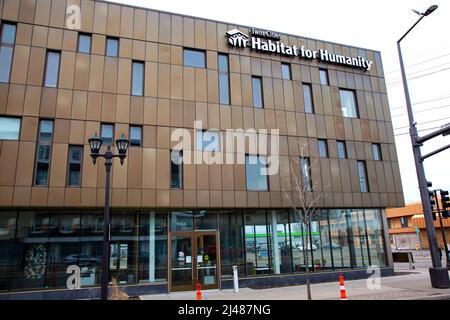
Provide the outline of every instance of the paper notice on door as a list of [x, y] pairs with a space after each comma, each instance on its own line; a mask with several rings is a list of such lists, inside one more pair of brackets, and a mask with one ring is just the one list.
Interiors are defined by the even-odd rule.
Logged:
[[186, 256], [186, 263], [191, 263], [191, 256]]
[[202, 263], [203, 261], [203, 256], [202, 255], [198, 255], [197, 257], [197, 261], [198, 263]]

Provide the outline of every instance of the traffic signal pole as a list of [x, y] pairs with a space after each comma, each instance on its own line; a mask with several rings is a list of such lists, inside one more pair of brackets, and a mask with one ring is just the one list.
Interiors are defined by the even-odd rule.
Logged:
[[[434, 190], [434, 192], [438, 214], [443, 243], [445, 252], [446, 260], [446, 266], [449, 271], [450, 269], [450, 257], [445, 234], [445, 231], [442, 220], [441, 212], [438, 199], [437, 196], [437, 190]], [[443, 206], [443, 210], [447, 210], [444, 206], [444, 203], [441, 199], [441, 205]], [[443, 200], [442, 193], [443, 190], [439, 190], [442, 198]]]

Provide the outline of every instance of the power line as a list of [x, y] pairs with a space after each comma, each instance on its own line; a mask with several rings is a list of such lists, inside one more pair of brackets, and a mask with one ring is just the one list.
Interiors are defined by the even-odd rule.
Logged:
[[[440, 109], [450, 107], [450, 105], [442, 105], [444, 106], [432, 107], [434, 108], [425, 109], [413, 112], [416, 113], [422, 113], [428, 111]], [[407, 116], [406, 112], [405, 114], [392, 115], [391, 117], [394, 118], [396, 117]]]
[[[430, 130], [439, 129], [443, 128], [440, 126], [436, 126], [438, 127], [434, 127], [418, 130], [418, 132], [428, 131]], [[402, 133], [394, 134], [394, 136], [398, 136], [407, 135], [411, 134], [408, 132], [404, 132], [406, 133]]]
[[[450, 95], [445, 95], [447, 96], [443, 96], [436, 98], [434, 98], [427, 100], [420, 101], [413, 104], [413, 106], [425, 103], [437, 101], [443, 100], [449, 98], [450, 98]], [[391, 112], [393, 110], [402, 109], [406, 107], [404, 106], [400, 106], [398, 107], [390, 108]]]
[[[422, 122], [417, 124], [417, 125], [421, 125], [435, 122], [445, 120], [450, 119], [450, 117], [445, 117], [447, 118], [444, 118], [433, 120]], [[392, 130], [397, 130], [407, 128], [409, 128], [409, 125], [407, 126], [395, 128]]]
[[[420, 70], [410, 73], [407, 74], [407, 78], [409, 79], [417, 75], [421, 75], [425, 72], [432, 71], [436, 71], [436, 68], [442, 67], [446, 66], [446, 67], [450, 65], [450, 61], [447, 62], [433, 66], [428, 67], [424, 69]], [[387, 78], [386, 81], [388, 83], [393, 83], [402, 80], [402, 77], [394, 76], [396, 77], [391, 78]]]
[[[409, 78], [408, 79], [408, 80], [412, 80], [424, 77], [430, 75], [442, 72], [448, 70], [450, 70], [450, 67], [446, 67], [448, 68], [445, 68], [432, 72], [418, 76], [413, 77]], [[400, 83], [403, 81], [398, 81], [394, 82], [388, 83], [385, 85], [395, 85]]]
[[[431, 58], [427, 60], [422, 61], [405, 67], [410, 68], [416, 66], [432, 61], [439, 59], [443, 57], [449, 56], [450, 54], [450, 53], [448, 53], [435, 57]], [[386, 72], [385, 75], [393, 73], [400, 71], [400, 69], [397, 69], [393, 71]]]

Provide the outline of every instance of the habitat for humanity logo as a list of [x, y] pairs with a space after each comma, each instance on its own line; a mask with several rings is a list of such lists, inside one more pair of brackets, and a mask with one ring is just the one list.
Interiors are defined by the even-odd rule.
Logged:
[[250, 32], [252, 36], [251, 38], [246, 34], [237, 29], [233, 29], [227, 32], [229, 45], [233, 47], [244, 48], [249, 47], [253, 50], [263, 52], [285, 55], [291, 57], [299, 57], [305, 59], [316, 59], [323, 62], [339, 64], [362, 69], [369, 72], [373, 64], [374, 63], [361, 56], [352, 57], [330, 53], [327, 49], [311, 50], [303, 46], [299, 47], [296, 45], [287, 45], [281, 41], [281, 37], [278, 33], [251, 28]]

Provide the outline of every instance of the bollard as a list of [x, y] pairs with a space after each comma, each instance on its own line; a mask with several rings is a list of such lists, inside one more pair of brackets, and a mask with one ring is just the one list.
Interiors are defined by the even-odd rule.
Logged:
[[341, 272], [339, 272], [340, 291], [341, 296], [341, 300], [347, 300], [346, 292], [344, 283], [344, 279]]
[[197, 283], [196, 288], [196, 299], [198, 300], [202, 300], [201, 287], [200, 283]]
[[238, 293], [239, 292], [238, 275], [237, 266], [233, 266], [232, 269], [233, 267], [233, 281], [234, 289], [234, 293]]

